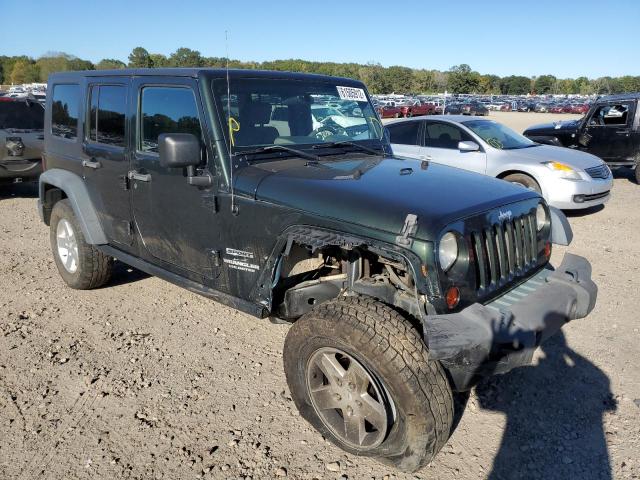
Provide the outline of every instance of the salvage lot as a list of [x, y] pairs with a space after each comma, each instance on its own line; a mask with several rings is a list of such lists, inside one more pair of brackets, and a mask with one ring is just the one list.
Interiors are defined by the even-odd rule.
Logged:
[[[640, 377], [637, 366], [640, 337], [637, 308], [640, 285], [640, 211], [636, 208], [640, 192], [628, 170], [617, 173], [613, 197], [604, 209], [569, 217], [576, 236], [570, 250], [591, 260], [600, 292], [596, 310], [586, 319], [571, 323], [536, 356], [537, 367], [526, 367], [482, 383], [473, 393], [450, 441], [430, 466], [414, 475], [403, 475], [368, 459], [351, 456], [322, 440], [298, 415], [286, 387], [280, 356], [287, 327], [257, 320], [165, 282], [121, 266], [109, 287], [87, 292], [69, 290], [58, 275], [49, 248], [48, 230], [37, 218], [34, 187], [24, 186], [0, 189], [0, 441], [0, 478], [274, 478], [373, 478], [545, 478], [640, 478]], [[490, 117], [520, 130], [531, 124], [573, 117], [560, 115], [491, 112]], [[555, 248], [553, 260], [557, 265], [566, 248]]]

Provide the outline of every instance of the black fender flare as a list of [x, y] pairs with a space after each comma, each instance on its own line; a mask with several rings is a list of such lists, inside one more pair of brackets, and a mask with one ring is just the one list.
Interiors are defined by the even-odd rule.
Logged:
[[39, 178], [39, 198], [38, 205], [43, 219], [43, 210], [46, 206], [46, 192], [48, 186], [52, 186], [62, 190], [68, 199], [79, 222], [84, 236], [87, 243], [97, 245], [107, 244], [108, 242], [97, 213], [89, 195], [87, 188], [82, 178], [75, 173], [65, 170], [53, 168], [55, 169], [46, 170]]

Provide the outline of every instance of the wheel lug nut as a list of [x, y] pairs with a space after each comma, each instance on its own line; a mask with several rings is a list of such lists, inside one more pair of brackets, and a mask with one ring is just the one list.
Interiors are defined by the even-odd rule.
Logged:
[[356, 400], [356, 406], [358, 407], [362, 407], [362, 402], [358, 400], [357, 402]]
[[334, 399], [337, 401], [341, 401], [341, 399], [342, 399], [340, 394], [336, 393], [334, 395]]
[[352, 416], [353, 414], [353, 410], [351, 406], [347, 406], [346, 411], [346, 412], [348, 416]]

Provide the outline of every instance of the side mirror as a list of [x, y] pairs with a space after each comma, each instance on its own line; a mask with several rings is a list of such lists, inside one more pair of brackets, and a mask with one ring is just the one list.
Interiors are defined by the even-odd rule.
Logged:
[[481, 148], [480, 147], [476, 142], [470, 141], [462, 141], [458, 143], [458, 149], [462, 152], [468, 152], [477, 151]]
[[158, 138], [158, 145], [159, 157], [161, 166], [171, 168], [182, 168], [186, 167], [187, 171], [186, 173], [187, 183], [193, 186], [206, 188], [211, 186], [213, 182], [211, 177], [208, 172], [201, 173], [197, 172], [196, 167], [201, 163], [201, 147], [200, 142], [196, 136], [192, 134], [182, 133], [172, 133], [170, 134], [160, 134]]
[[195, 135], [186, 133], [170, 133], [168, 134], [160, 134], [158, 138], [158, 144], [159, 158], [161, 166], [171, 168], [195, 167], [201, 163], [201, 146], [199, 141]]

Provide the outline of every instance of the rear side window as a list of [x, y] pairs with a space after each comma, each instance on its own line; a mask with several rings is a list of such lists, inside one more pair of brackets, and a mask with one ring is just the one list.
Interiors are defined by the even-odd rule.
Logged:
[[52, 100], [52, 120], [51, 133], [56, 136], [69, 139], [77, 139], [79, 108], [79, 85], [75, 84], [60, 84], [54, 86]]
[[89, 132], [88, 139], [94, 142], [121, 147], [125, 147], [125, 119], [126, 97], [126, 87], [115, 85], [95, 85], [91, 87], [90, 98], [90, 109]]
[[0, 103], [0, 129], [6, 129], [10, 128], [21, 129], [32, 129], [43, 130], [44, 110], [41, 105], [36, 102], [22, 101], [4, 101]]
[[390, 141], [395, 144], [418, 145], [418, 138], [419, 122], [413, 121], [408, 122], [403, 122], [393, 125], [388, 126], [390, 133]]
[[190, 133], [201, 139], [201, 130], [196, 102], [193, 91], [189, 88], [171, 87], [144, 87], [141, 95], [140, 118], [139, 151], [154, 153], [158, 153], [158, 136], [163, 133]]

